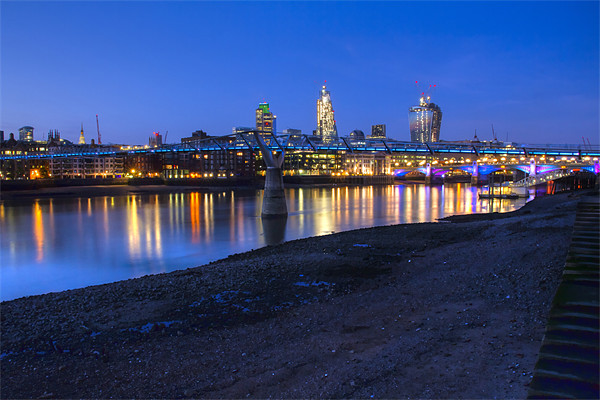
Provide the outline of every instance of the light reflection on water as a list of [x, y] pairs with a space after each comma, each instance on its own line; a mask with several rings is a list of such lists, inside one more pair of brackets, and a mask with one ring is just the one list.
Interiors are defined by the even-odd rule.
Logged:
[[510, 211], [521, 207], [527, 200], [478, 200], [476, 188], [466, 184], [454, 184], [434, 187], [417, 184], [406, 185], [302, 188], [286, 189], [289, 215], [286, 219], [261, 220], [262, 191], [228, 191], [209, 193], [136, 194], [85, 198], [51, 198], [0, 202], [0, 299], [7, 300], [23, 296], [75, 288], [197, 266], [237, 253], [283, 241], [367, 227], [404, 223], [434, 221], [447, 215]]

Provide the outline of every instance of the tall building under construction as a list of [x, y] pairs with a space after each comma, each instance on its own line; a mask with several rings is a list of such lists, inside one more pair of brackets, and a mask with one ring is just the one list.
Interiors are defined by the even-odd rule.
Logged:
[[425, 97], [424, 95], [420, 99], [420, 105], [409, 108], [409, 124], [411, 139], [411, 141], [424, 143], [429, 142], [439, 142], [442, 112], [439, 106], [432, 102], [430, 102], [430, 96]]

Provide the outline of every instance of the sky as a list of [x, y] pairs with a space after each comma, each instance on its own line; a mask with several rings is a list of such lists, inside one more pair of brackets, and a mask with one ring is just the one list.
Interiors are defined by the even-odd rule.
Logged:
[[492, 124], [498, 139], [521, 143], [583, 144], [583, 137], [593, 144], [599, 144], [599, 1], [439, 2], [317, 2], [105, 1], [30, 2], [0, 1], [0, 130], [17, 134], [20, 126], [34, 126], [34, 140], [46, 139], [48, 130], [59, 130], [62, 138], [77, 142], [82, 122], [87, 142], [97, 136], [96, 113], [103, 143], [146, 144], [152, 132], [168, 133], [166, 141], [172, 144], [200, 129], [216, 136], [231, 134], [233, 126], [253, 126], [256, 107], [266, 100], [277, 117], [277, 131], [294, 127], [309, 135], [316, 126], [316, 101], [324, 81], [330, 91], [339, 135], [345, 136], [357, 128], [369, 134], [373, 124], [386, 124], [388, 137], [409, 141], [408, 108], [417, 104], [421, 93], [432, 85], [431, 98], [443, 111], [440, 140], [472, 139], [476, 130], [479, 140], [492, 140]]

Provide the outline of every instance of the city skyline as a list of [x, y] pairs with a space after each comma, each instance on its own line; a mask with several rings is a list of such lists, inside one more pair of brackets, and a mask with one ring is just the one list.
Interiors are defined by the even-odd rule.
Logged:
[[[315, 126], [314, 96], [325, 80], [335, 99], [336, 126], [341, 137], [356, 129], [368, 132], [373, 124], [386, 124], [389, 138], [410, 141], [407, 108], [415, 103], [423, 91], [414, 81], [437, 85], [431, 99], [445, 111], [441, 140], [471, 139], [476, 129], [480, 140], [492, 140], [492, 123], [499, 139], [527, 143], [582, 143], [582, 136], [598, 145], [598, 2], [460, 3], [355, 2], [348, 4], [329, 2], [289, 3], [126, 2], [104, 3], [72, 2], [59, 3], [3, 2], [1, 6], [2, 67], [1, 114], [0, 129], [8, 136], [24, 126], [35, 126], [35, 140], [43, 140], [47, 131], [57, 129], [65, 139], [77, 142], [82, 121], [87, 141], [96, 136], [95, 114], [99, 114], [102, 143], [145, 143], [152, 132], [168, 132], [171, 144], [199, 129], [216, 136], [230, 134], [232, 126], [252, 126], [255, 104], [268, 101], [278, 117], [278, 132], [292, 127], [310, 135]], [[260, 14], [273, 23], [270, 28], [252, 29], [252, 16]], [[256, 43], [268, 43], [269, 53], [254, 54]], [[414, 15], [427, 16], [425, 24]]]

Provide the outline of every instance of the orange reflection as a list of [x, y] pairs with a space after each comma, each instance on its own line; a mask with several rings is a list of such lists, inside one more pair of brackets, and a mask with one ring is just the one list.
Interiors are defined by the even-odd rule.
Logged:
[[141, 250], [140, 243], [140, 235], [138, 213], [136, 198], [132, 196], [127, 196], [127, 206], [126, 204], [127, 211], [126, 213], [127, 217], [128, 238], [129, 252], [131, 257], [135, 258], [139, 258]]
[[191, 239], [192, 243], [198, 243], [200, 240], [200, 206], [199, 193], [195, 192], [190, 194], [190, 211], [191, 231], [192, 237]]
[[33, 207], [33, 217], [34, 217], [33, 221], [34, 239], [36, 246], [36, 261], [42, 261], [44, 256], [43, 246], [44, 244], [44, 230], [42, 209], [38, 202], [36, 201]]

